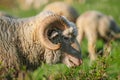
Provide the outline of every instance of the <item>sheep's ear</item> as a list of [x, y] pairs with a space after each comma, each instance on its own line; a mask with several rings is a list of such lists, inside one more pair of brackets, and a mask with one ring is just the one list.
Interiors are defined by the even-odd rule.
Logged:
[[53, 31], [50, 36], [50, 39], [52, 39], [56, 38], [59, 34], [58, 32], [54, 31]]

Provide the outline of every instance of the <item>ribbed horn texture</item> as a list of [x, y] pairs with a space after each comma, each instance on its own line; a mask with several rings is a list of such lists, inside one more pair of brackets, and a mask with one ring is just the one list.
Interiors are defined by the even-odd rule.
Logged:
[[[42, 44], [47, 48], [52, 50], [56, 50], [60, 48], [61, 46], [61, 44], [59, 43], [56, 44], [50, 41], [48, 37], [48, 31], [52, 29], [56, 28], [62, 31], [63, 31], [67, 28], [69, 28], [68, 25], [69, 27], [68, 21], [63, 17], [55, 14], [51, 14], [51, 13], [45, 17], [43, 17], [45, 18], [41, 20], [41, 25], [39, 26], [43, 25], [41, 26], [43, 27], [39, 27], [40, 32], [39, 30], [39, 32], [41, 43]], [[61, 33], [62, 35], [62, 32]]]

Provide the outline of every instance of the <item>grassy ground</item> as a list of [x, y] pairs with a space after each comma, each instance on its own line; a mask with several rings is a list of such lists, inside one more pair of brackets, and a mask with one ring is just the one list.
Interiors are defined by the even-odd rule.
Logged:
[[[26, 76], [26, 80], [45, 80], [80, 80], [120, 80], [120, 46], [119, 48], [120, 42], [118, 41], [113, 41], [110, 43], [112, 48], [112, 49], [109, 56], [107, 58], [101, 57], [92, 64], [90, 64], [90, 63], [87, 50], [87, 40], [85, 39], [82, 44], [81, 49], [82, 47], [83, 59], [83, 64], [81, 66], [74, 68], [68, 68], [63, 64], [52, 65], [48, 65], [44, 64], [35, 71], [33, 72], [25, 72]], [[73, 5], [74, 7], [79, 13], [80, 14], [88, 10], [97, 10], [108, 15], [112, 15], [118, 24], [119, 26], [120, 24], [120, 9], [119, 0], [86, 0], [86, 3], [82, 4], [79, 4], [75, 2]], [[1, 10], [4, 10], [13, 15], [15, 15], [21, 17], [26, 17], [34, 15], [40, 12], [43, 9], [38, 10], [34, 10], [34, 9], [26, 11], [24, 11], [16, 9], [12, 9], [12, 10], [1, 8]], [[101, 48], [103, 45], [102, 41], [100, 39], [97, 43], [97, 48]], [[23, 72], [24, 74], [24, 69]]]

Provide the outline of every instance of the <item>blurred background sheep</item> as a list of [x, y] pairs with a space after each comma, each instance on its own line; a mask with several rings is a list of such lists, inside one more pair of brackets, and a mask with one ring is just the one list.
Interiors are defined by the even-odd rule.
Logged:
[[42, 6], [48, 3], [50, 1], [48, 0], [16, 0], [16, 4], [18, 4], [19, 8], [24, 9], [22, 10], [27, 10], [31, 8], [36, 9], [38, 9]]
[[[27, 10], [33, 8], [34, 9], [38, 9], [43, 6], [49, 3], [56, 1], [63, 1], [67, 3], [71, 4], [75, 1], [75, 2], [84, 3], [85, 3], [85, 0], [4, 0], [0, 0], [0, 5], [8, 8], [17, 8], [18, 7], [24, 10]], [[9, 4], [10, 2], [11, 4]], [[11, 3], [11, 2], [12, 2], [13, 3]]]
[[[31, 8], [38, 9], [44, 5], [48, 4], [49, 3], [59, 1], [63, 1], [67, 3], [72, 4], [73, 2], [74, 1], [81, 3], [85, 3], [85, 0], [15, 0], [17, 1], [18, 4], [19, 2], [19, 7], [22, 9], [27, 9]], [[62, 5], [61, 4], [61, 6], [62, 6]]]
[[78, 16], [78, 12], [70, 5], [64, 2], [54, 2], [50, 4], [49, 4], [46, 6], [45, 6], [44, 10], [47, 11], [51, 11], [58, 14], [59, 15], [64, 16], [68, 19], [73, 22], [76, 22], [76, 20]]
[[103, 13], [96, 11], [87, 11], [85, 12], [78, 17], [80, 18], [78, 18], [76, 23], [78, 28], [78, 33], [77, 40], [79, 41], [80, 45], [82, 41], [84, 36], [87, 38], [88, 42], [88, 49], [89, 55], [91, 60], [95, 60], [97, 58], [96, 45], [97, 39], [104, 39], [102, 40], [106, 43], [110, 41], [111, 39], [116, 38], [120, 38], [120, 29], [113, 18], [110, 16], [104, 15]]

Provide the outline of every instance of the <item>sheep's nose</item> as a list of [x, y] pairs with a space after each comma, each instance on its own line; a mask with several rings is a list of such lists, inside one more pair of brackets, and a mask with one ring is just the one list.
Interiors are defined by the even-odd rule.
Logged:
[[82, 63], [83, 62], [82, 59], [78, 59], [78, 62], [74, 62], [74, 66], [80, 66]]
[[79, 59], [79, 63], [78, 66], [82, 64], [83, 63], [82, 59]]
[[81, 58], [77, 58], [73, 56], [69, 55], [68, 54], [69, 60], [72, 64], [75, 64], [71, 66], [74, 66], [72, 67], [79, 66], [83, 63], [81, 62], [83, 62]]

